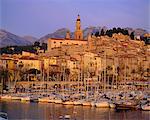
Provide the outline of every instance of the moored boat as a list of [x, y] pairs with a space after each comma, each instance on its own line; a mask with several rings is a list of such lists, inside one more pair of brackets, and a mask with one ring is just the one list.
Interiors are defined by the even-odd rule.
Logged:
[[107, 101], [100, 101], [96, 103], [95, 106], [101, 108], [109, 108], [109, 102]]
[[75, 105], [82, 105], [83, 100], [82, 102], [82, 100], [77, 100], [72, 103]]
[[142, 110], [150, 111], [150, 103], [148, 103], [146, 104], [141, 106]]
[[8, 120], [8, 116], [7, 113], [1, 112], [0, 113], [0, 120]]
[[131, 105], [127, 104], [123, 104], [125, 103], [121, 104], [116, 104], [116, 107], [114, 107], [118, 110], [128, 110], [129, 109], [134, 110], [138, 109], [137, 105], [129, 104]]
[[57, 104], [59, 104], [63, 103], [61, 99], [56, 99], [53, 101]]
[[96, 101], [92, 101], [91, 104], [92, 107], [95, 107], [96, 103]]
[[110, 108], [115, 108], [117, 106], [113, 103], [109, 103]]
[[21, 97], [21, 101], [30, 101], [30, 97], [28, 96], [24, 97]]
[[1, 99], [7, 100], [11, 100], [12, 97], [9, 95], [4, 95], [0, 97], [2, 98]]
[[50, 102], [50, 101], [49, 97], [41, 97], [43, 98], [38, 98], [38, 101], [41, 102]]
[[66, 101], [62, 103], [65, 105], [73, 105], [75, 103], [72, 101]]
[[84, 106], [91, 106], [91, 102], [89, 101], [83, 101], [82, 104]]
[[19, 96], [12, 96], [11, 99], [14, 100], [21, 100], [21, 97]]

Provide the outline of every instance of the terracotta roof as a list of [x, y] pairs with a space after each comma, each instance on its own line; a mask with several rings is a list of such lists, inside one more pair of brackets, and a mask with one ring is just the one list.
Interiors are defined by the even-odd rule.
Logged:
[[32, 57], [24, 56], [18, 59], [22, 60], [38, 60], [38, 58]]

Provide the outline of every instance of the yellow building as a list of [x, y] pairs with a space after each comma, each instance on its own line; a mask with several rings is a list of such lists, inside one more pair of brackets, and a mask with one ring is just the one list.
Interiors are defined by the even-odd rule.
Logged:
[[90, 52], [85, 52], [83, 56], [83, 62], [84, 70], [91, 72], [94, 72], [95, 71], [97, 75], [99, 70], [100, 71], [102, 68], [102, 60], [101, 62], [102, 59], [101, 58], [97, 56], [98, 55]]
[[36, 69], [41, 70], [42, 65], [42, 61], [36, 58], [28, 57], [21, 57], [23, 58], [19, 58], [18, 63], [18, 64], [21, 63], [23, 64], [23, 68], [28, 69], [28, 70], [31, 69]]
[[16, 67], [16, 60], [15, 60], [11, 58], [1, 58], [2, 67], [5, 68], [7, 68], [9, 70], [14, 70]]
[[22, 56], [26, 56], [35, 57], [37, 55], [35, 54], [30, 52], [22, 51]]
[[69, 68], [71, 73], [77, 73], [79, 68], [79, 63], [80, 63], [77, 59], [73, 58], [69, 58], [71, 59], [66, 60], [67, 68]]
[[56, 65], [57, 64], [57, 60], [56, 57], [51, 57], [49, 58], [44, 58], [44, 69], [47, 70], [48, 70], [49, 66], [52, 65]]
[[70, 39], [70, 32], [68, 31], [66, 35], [66, 38], [62, 39], [58, 38], [49, 38], [48, 41], [48, 52], [52, 51], [51, 50], [51, 49], [62, 46], [63, 45], [72, 45], [72, 44], [76, 45], [80, 45], [87, 44], [87, 40], [84, 40], [83, 37], [83, 32], [81, 28], [81, 24], [80, 17], [78, 14], [78, 17], [76, 21], [76, 27], [74, 35], [75, 36], [74, 39]]

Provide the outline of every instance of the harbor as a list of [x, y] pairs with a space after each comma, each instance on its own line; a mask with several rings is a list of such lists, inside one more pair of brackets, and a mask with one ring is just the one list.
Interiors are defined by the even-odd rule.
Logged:
[[0, 120], [150, 120], [150, 33], [148, 17], [149, 0], [132, 0], [134, 1], [124, 0], [115, 2], [111, 0], [60, 0], [19, 0], [13, 0], [13, 3], [8, 0], [0, 0], [3, 21], [0, 30]]
[[62, 89], [56, 89], [55, 86], [53, 90], [47, 88], [43, 89], [42, 88], [34, 89], [25, 89], [24, 92], [15, 92], [2, 94], [0, 97], [1, 101], [6, 101], [4, 100], [11, 101], [16, 101], [25, 102], [48, 103], [52, 103], [66, 105], [82, 106], [86, 106], [100, 108], [122, 109], [126, 109], [133, 110], [131, 109], [138, 110], [150, 110], [150, 95], [149, 91], [143, 90], [145, 91], [135, 90], [130, 91], [128, 90], [110, 90], [102, 91], [98, 90], [96, 91], [92, 89], [88, 88], [86, 89], [88, 90], [79, 91], [81, 90], [75, 90], [70, 88]]

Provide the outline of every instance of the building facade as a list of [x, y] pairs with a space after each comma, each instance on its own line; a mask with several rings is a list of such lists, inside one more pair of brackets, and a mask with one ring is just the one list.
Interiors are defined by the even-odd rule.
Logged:
[[81, 28], [81, 22], [79, 14], [78, 17], [76, 21], [76, 26], [74, 35], [74, 39], [72, 39], [70, 38], [70, 34], [69, 30], [66, 34], [66, 38], [63, 39], [59, 38], [49, 38], [48, 41], [48, 52], [52, 50], [51, 49], [55, 48], [60, 47], [63, 45], [83, 45], [87, 44], [87, 40], [84, 40], [83, 37], [83, 32]]

